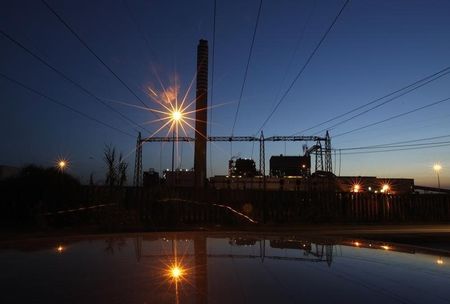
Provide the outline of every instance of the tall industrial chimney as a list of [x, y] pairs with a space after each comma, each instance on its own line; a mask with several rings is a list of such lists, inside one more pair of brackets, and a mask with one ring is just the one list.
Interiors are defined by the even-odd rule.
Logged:
[[195, 134], [195, 150], [194, 161], [195, 181], [195, 185], [197, 188], [201, 188], [205, 187], [206, 179], [206, 161], [207, 115], [207, 103], [208, 71], [208, 44], [207, 40], [200, 39], [197, 50], [197, 66], [196, 99], [196, 115], [195, 128], [197, 132]]

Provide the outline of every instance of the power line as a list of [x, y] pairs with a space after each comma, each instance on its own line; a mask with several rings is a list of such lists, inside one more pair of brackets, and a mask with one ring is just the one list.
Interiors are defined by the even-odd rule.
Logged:
[[318, 132], [319, 134], [325, 131], [334, 129], [334, 128], [347, 122], [354, 119], [355, 118], [367, 113], [384, 105], [393, 101], [403, 96], [424, 86], [440, 78], [449, 74], [450, 74], [450, 70], [446, 72], [419, 85], [408, 90], [381, 103], [361, 112], [350, 117], [333, 125]]
[[450, 96], [449, 98], [442, 99], [426, 105], [424, 106], [419, 107], [409, 111], [398, 114], [382, 120], [372, 123], [368, 124], [364, 126], [353, 129], [349, 131], [334, 135], [334, 137], [337, 137], [345, 135], [376, 125], [395, 119], [415, 112], [434, 106], [447, 101], [450, 100]]
[[259, 6], [253, 34], [252, 39], [251, 45], [250, 47], [246, 65], [243, 82], [241, 88], [239, 97], [237, 107], [234, 118], [233, 126], [232, 127], [231, 136], [235, 135], [234, 134], [235, 127], [237, 120], [241, 102], [246, 82], [250, 63], [253, 51], [254, 44], [258, 26], [261, 12], [262, 8], [262, 0], [260, 0]]
[[[295, 44], [295, 47], [293, 52], [286, 66], [285, 72], [281, 82], [280, 81], [280, 86], [278, 91], [276, 95], [276, 99], [278, 99], [280, 95], [282, 90], [282, 86], [284, 83], [288, 75], [288, 73], [296, 55], [302, 44], [302, 43], [307, 26], [308, 26], [311, 19], [315, 10], [317, 2], [318, 1], [314, 0], [312, 9], [308, 15], [306, 20], [303, 25], [299, 35]], [[252, 142], [251, 157], [251, 159], [253, 159], [254, 149], [255, 142]], [[253, 136], [257, 136], [256, 132]]]
[[357, 107], [347, 112], [338, 115], [325, 121], [308, 128], [295, 133], [292, 135], [296, 135], [310, 130], [323, 125], [340, 118], [352, 113], [372, 104], [396, 94], [420, 83], [436, 76], [447, 71], [450, 71], [450, 67], [447, 67], [443, 69], [430, 75], [418, 80], [399, 89], [389, 93], [385, 95], [360, 106]]
[[411, 147], [417, 147], [434, 145], [449, 144], [450, 144], [450, 141], [441, 141], [437, 142], [418, 143], [410, 144], [401, 144], [395, 145], [377, 146], [379, 147], [374, 146], [370, 147], [371, 146], [363, 147], [345, 148], [339, 149], [343, 151], [362, 150], [367, 150], [382, 151], [386, 149], [396, 148]]
[[416, 150], [427, 149], [431, 148], [444, 147], [450, 146], [450, 141], [449, 143], [445, 143], [432, 145], [426, 146], [411, 147], [401, 148], [397, 148], [384, 150], [368, 151], [352, 152], [342, 153], [342, 155], [349, 155], [364, 154], [368, 154], [381, 153], [390, 152], [403, 151]]
[[[147, 108], [149, 108], [145, 102], [122, 80], [93, 50], [81, 37], [49, 4], [44, 0], [40, 0], [57, 18], [61, 22], [77, 39], [103, 66], [130, 92], [141, 104]], [[153, 112], [152, 113], [158, 118], [160, 117]]]
[[135, 136], [127, 132], [117, 128], [96, 118], [89, 115], [68, 105], [53, 98], [30, 87], [19, 81], [9, 77], [6, 75], [2, 73], [0, 73], [0, 77], [2, 77], [19, 86], [27, 90], [32, 92], [37, 95], [65, 108], [82, 116], [90, 120], [109, 128], [128, 136], [135, 138]]
[[353, 147], [339, 148], [339, 150], [352, 150], [369, 149], [373, 148], [386, 147], [388, 148], [395, 145], [410, 143], [424, 141], [446, 138], [450, 137], [450, 134], [446, 135], [437, 136], [422, 138], [403, 141], [394, 142], [367, 146]]
[[295, 44], [295, 47], [293, 52], [286, 66], [285, 72], [281, 81], [279, 89], [277, 93], [276, 98], [277, 99], [279, 98], [282, 90], [282, 86], [284, 83], [286, 79], [294, 61], [295, 57], [295, 56], [302, 45], [302, 44], [305, 34], [306, 29], [308, 26], [315, 10], [317, 2], [317, 0], [314, 0], [312, 8], [309, 13], [300, 31], [299, 35]]
[[0, 29], [0, 33], [11, 42], [22, 49], [34, 58], [52, 70], [56, 73], [61, 77], [75, 86], [86, 94], [105, 106], [131, 124], [148, 132], [150, 131], [136, 123], [136, 122], [117, 110], [80, 84], [69, 77], [60, 70], [55, 67], [17, 40], [15, 39], [7, 33]]
[[276, 111], [280, 105], [284, 100], [297, 81], [303, 73], [306, 68], [320, 47], [337, 21], [348, 4], [351, 0], [346, 0], [342, 7], [324, 34], [321, 38], [316, 46], [294, 79], [291, 83], [288, 88], [277, 103], [276, 105], [257, 132], [255, 133], [259, 133], [264, 127], [271, 118]]

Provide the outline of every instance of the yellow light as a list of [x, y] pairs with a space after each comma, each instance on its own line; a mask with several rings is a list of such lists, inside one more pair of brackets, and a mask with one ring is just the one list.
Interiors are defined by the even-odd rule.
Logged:
[[57, 249], [58, 253], [62, 253], [64, 251], [64, 247], [60, 245], [57, 247]]
[[178, 121], [182, 119], [183, 116], [182, 112], [181, 112], [177, 110], [176, 110], [172, 112], [172, 118], [174, 121]]
[[391, 186], [390, 188], [389, 184], [384, 184], [381, 188], [380, 192], [382, 193], [386, 193], [390, 191], [388, 190], [391, 190]]
[[384, 245], [380, 247], [385, 250], [390, 250], [391, 249], [388, 245]]
[[443, 259], [439, 258], [436, 260], [436, 263], [439, 265], [443, 265], [444, 263]]
[[354, 244], [357, 248], [358, 247], [361, 245], [359, 242], [354, 242]]
[[183, 268], [182, 267], [178, 265], [173, 265], [175, 266], [171, 266], [168, 272], [169, 277], [176, 281], [177, 281], [183, 278], [185, 272]]
[[358, 184], [354, 184], [356, 185], [353, 185], [353, 192], [359, 192], [361, 188], [362, 187]]
[[434, 171], [439, 172], [442, 168], [442, 167], [439, 163], [435, 163], [433, 166]]
[[62, 158], [59, 158], [56, 162], [56, 166], [58, 170], [63, 171], [67, 169], [69, 165], [69, 163], [66, 159]]

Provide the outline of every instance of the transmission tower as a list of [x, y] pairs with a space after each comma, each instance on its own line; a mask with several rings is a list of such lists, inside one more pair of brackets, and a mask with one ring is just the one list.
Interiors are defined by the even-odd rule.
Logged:
[[264, 178], [265, 176], [265, 141], [264, 136], [262, 131], [261, 130], [260, 141], [260, 148], [259, 165], [260, 173]]
[[143, 175], [142, 168], [142, 145], [143, 143], [141, 139], [141, 132], [139, 132], [138, 135], [136, 145], [135, 166], [134, 171], [134, 175], [133, 186], [138, 187], [142, 186], [142, 173]]
[[325, 152], [324, 150], [325, 158], [325, 171], [328, 172], [333, 172], [332, 165], [332, 158], [331, 139], [328, 131], [326, 131], [325, 142]]
[[323, 154], [323, 150], [322, 145], [320, 140], [317, 140], [315, 147], [316, 147], [315, 152], [314, 150], [315, 158], [315, 171], [323, 171], [324, 167]]

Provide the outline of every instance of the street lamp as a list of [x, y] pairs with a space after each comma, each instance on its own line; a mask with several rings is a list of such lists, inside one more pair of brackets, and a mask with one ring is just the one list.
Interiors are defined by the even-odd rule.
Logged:
[[68, 161], [64, 160], [65, 159], [61, 159], [57, 161], [57, 167], [61, 172], [65, 172], [64, 171], [68, 166]]
[[440, 189], [440, 178], [439, 173], [442, 168], [442, 166], [438, 163], [437, 163], [433, 165], [433, 170], [436, 172], [438, 184], [438, 189]]
[[180, 121], [181, 121], [183, 117], [183, 113], [182, 112], [178, 110], [174, 110], [171, 114], [171, 118], [174, 124], [172, 125], [173, 129], [172, 140], [172, 172], [174, 172], [174, 159], [175, 141], [175, 129]]

